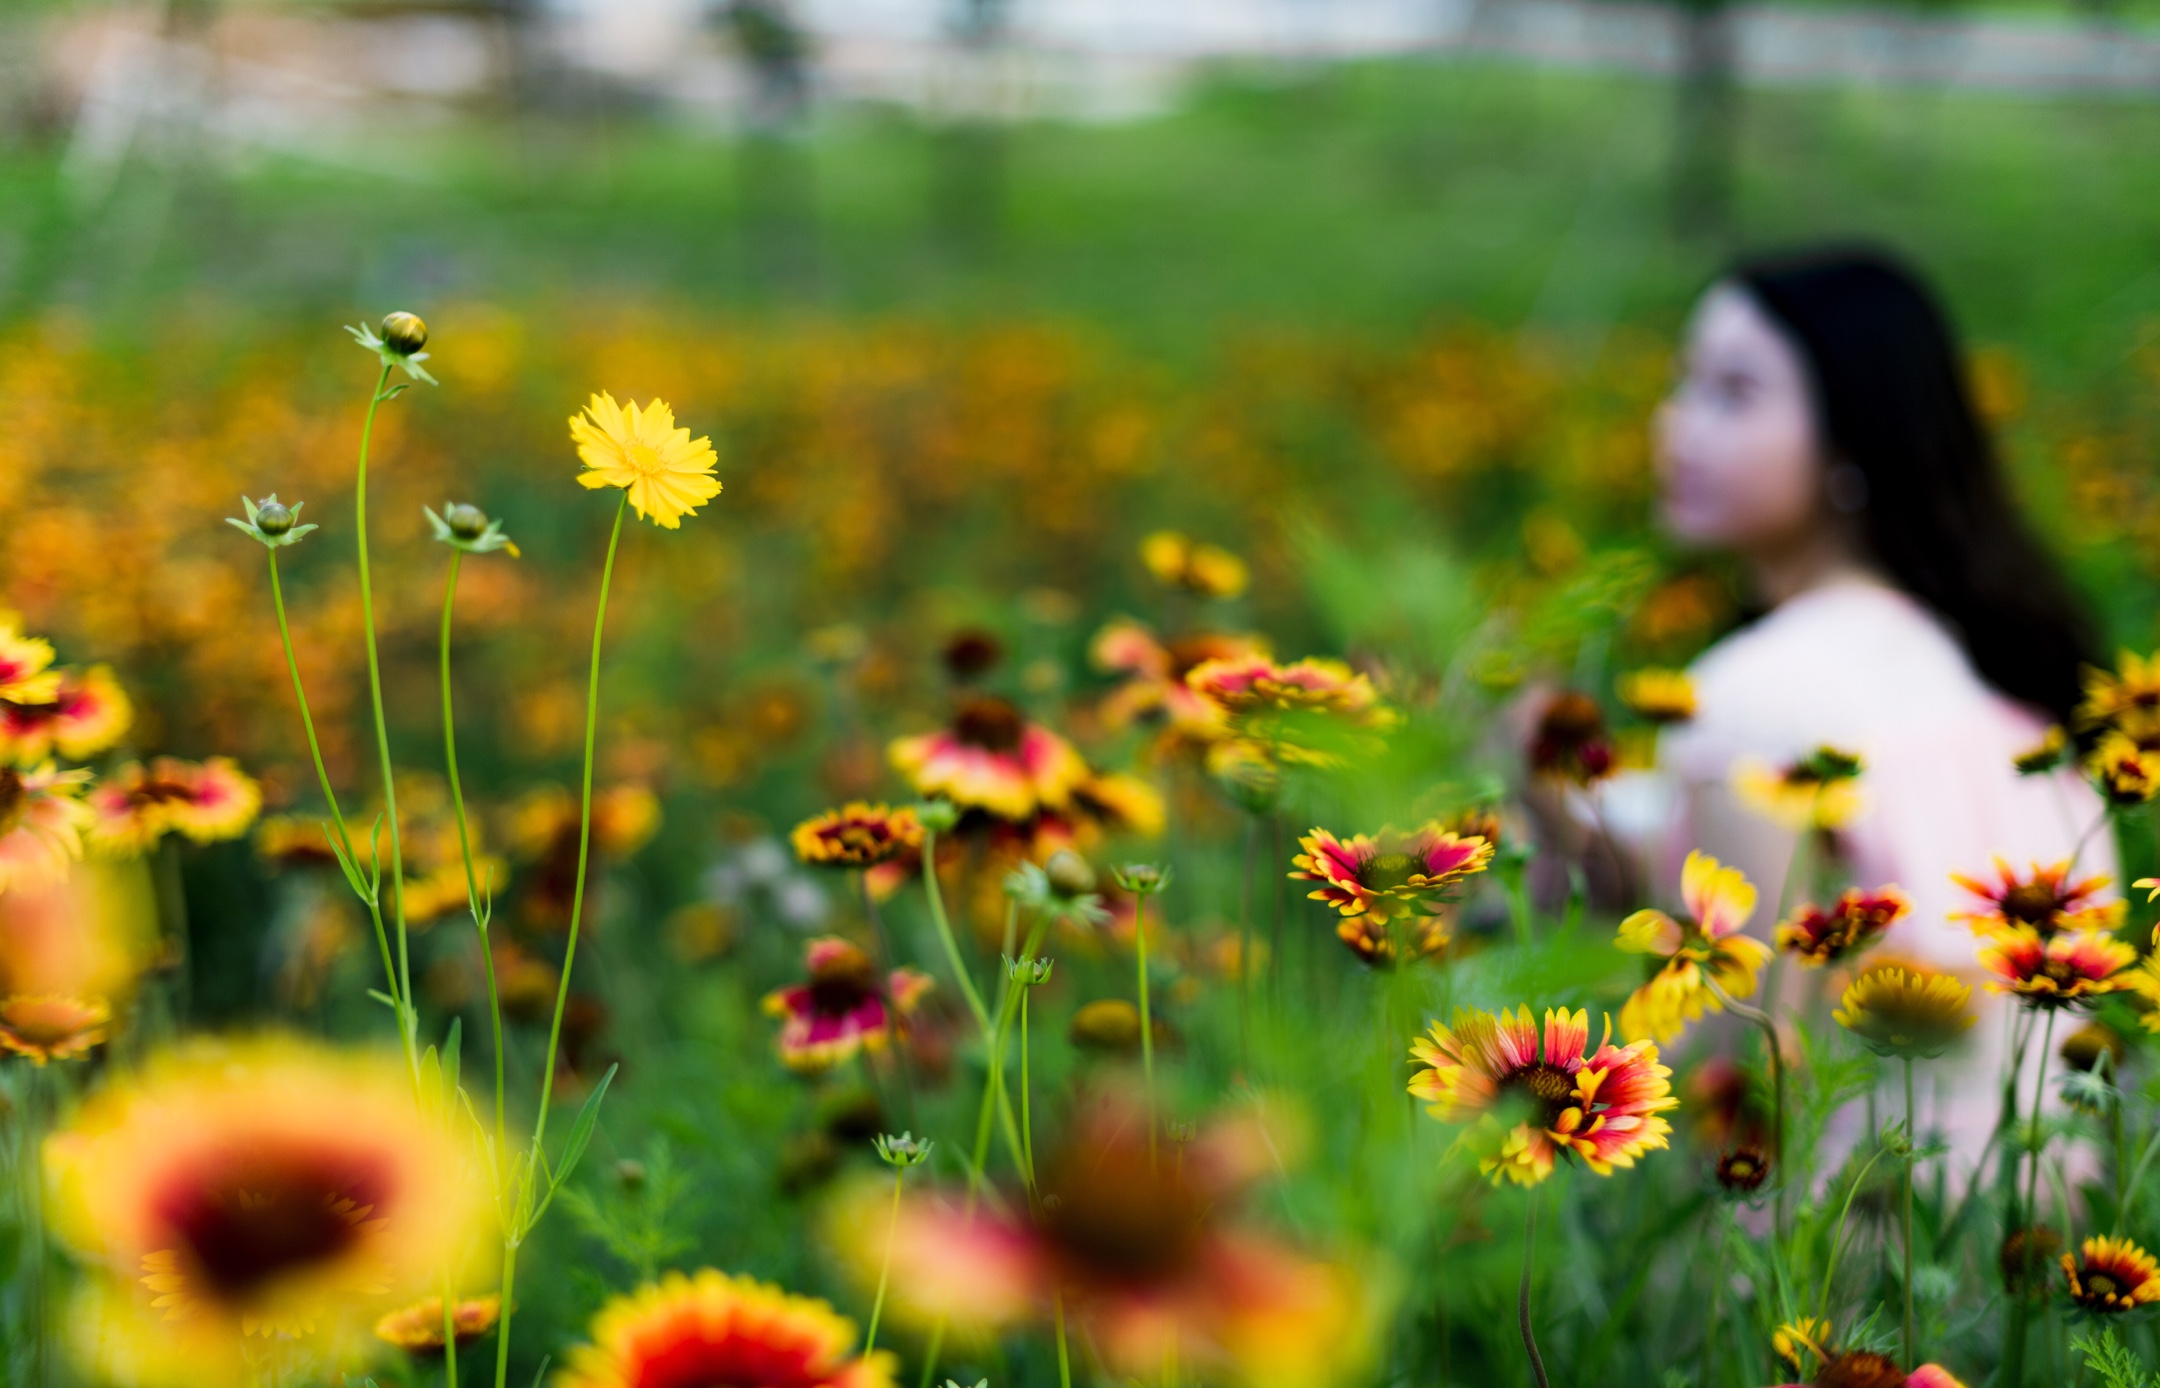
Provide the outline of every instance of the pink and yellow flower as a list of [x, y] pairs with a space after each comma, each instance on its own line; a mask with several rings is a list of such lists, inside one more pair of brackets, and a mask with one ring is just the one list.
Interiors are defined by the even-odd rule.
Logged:
[[83, 761], [109, 749], [125, 734], [133, 719], [132, 705], [107, 666], [95, 666], [85, 672], [62, 671], [53, 694], [43, 701], [0, 700], [0, 762], [29, 765], [44, 761], [55, 753], [72, 761]]
[[146, 767], [135, 763], [124, 766], [90, 792], [87, 801], [93, 817], [89, 832], [92, 846], [113, 855], [139, 854], [151, 849], [166, 832], [177, 832], [198, 844], [241, 837], [253, 823], [261, 805], [261, 788], [228, 757], [212, 757], [198, 764], [171, 757], [159, 757]]
[[52, 698], [60, 684], [60, 674], [50, 669], [55, 651], [47, 640], [21, 635], [12, 614], [0, 615], [0, 701], [15, 703], [44, 703]]
[[1742, 931], [1757, 902], [1756, 889], [1737, 868], [1726, 867], [1699, 851], [1690, 852], [1683, 867], [1682, 898], [1690, 919], [1685, 923], [1652, 908], [1636, 912], [1621, 923], [1615, 942], [1620, 949], [1662, 960], [1648, 979], [1626, 1001], [1618, 1018], [1624, 1037], [1669, 1042], [1707, 1011], [1722, 1011], [1718, 990], [1735, 999], [1751, 996], [1772, 950]]
[[1186, 676], [1187, 687], [1234, 717], [1265, 713], [1316, 713], [1340, 715], [1363, 715], [1378, 708], [1378, 696], [1369, 679], [1339, 661], [1310, 658], [1283, 665], [1258, 655], [1237, 659], [1212, 659], [1195, 666]]
[[1228, 735], [1228, 719], [1223, 707], [1186, 684], [1189, 673], [1208, 661], [1264, 659], [1268, 653], [1265, 641], [1258, 637], [1204, 633], [1166, 642], [1141, 623], [1121, 617], [1101, 628], [1090, 645], [1090, 660], [1098, 669], [1126, 677], [1098, 706], [1104, 725], [1117, 730], [1144, 719], [1162, 718], [1168, 737], [1204, 744]]
[[93, 1354], [96, 1377], [180, 1385], [247, 1382], [268, 1338], [296, 1341], [326, 1369], [369, 1353], [373, 1321], [386, 1309], [438, 1285], [445, 1266], [481, 1252], [490, 1206], [482, 1156], [460, 1124], [415, 1102], [410, 1074], [392, 1058], [336, 1052], [290, 1036], [246, 1043], [195, 1043], [154, 1056], [141, 1072], [91, 1097], [45, 1149], [59, 1231], [87, 1262], [103, 1270], [82, 1313], [103, 1331]]
[[2084, 1310], [2105, 1314], [2121, 1313], [2160, 1300], [2160, 1263], [2130, 1239], [2102, 1236], [2083, 1240], [2078, 1258], [2065, 1251], [2060, 1258], [2071, 1299]]
[[1062, 809], [1091, 773], [1077, 751], [1059, 735], [1026, 719], [1010, 702], [992, 696], [975, 696], [963, 701], [949, 729], [894, 741], [888, 751], [889, 760], [920, 795], [945, 797], [965, 809], [978, 809], [1008, 821], [1024, 821], [1041, 809]]
[[90, 777], [86, 771], [58, 772], [49, 761], [28, 771], [0, 765], [0, 894], [16, 886], [42, 886], [57, 881], [83, 852], [83, 829], [91, 820], [91, 811], [79, 798]]
[[2046, 939], [2065, 931], [2092, 930], [2111, 931], [2121, 923], [2126, 907], [2120, 899], [2102, 900], [2097, 898], [2111, 880], [2102, 874], [2070, 881], [2071, 861], [2065, 860], [2046, 866], [2033, 862], [2029, 876], [2020, 877], [2004, 859], [1995, 859], [1996, 882], [1952, 873], [1952, 880], [1985, 903], [1977, 909], [1951, 914], [1950, 919], [1965, 921], [1981, 934], [2026, 926]]
[[1460, 838], [1432, 822], [1407, 834], [1385, 828], [1375, 835], [1354, 835], [1346, 841], [1319, 827], [1299, 840], [1304, 852], [1294, 858], [1290, 879], [1321, 884], [1308, 897], [1328, 903], [1346, 918], [1338, 932], [1354, 949], [1368, 922], [1383, 929], [1396, 916], [1434, 915], [1451, 887], [1490, 865], [1494, 847], [1482, 838]]
[[823, 1301], [789, 1294], [777, 1287], [707, 1268], [690, 1277], [676, 1271], [608, 1302], [593, 1320], [590, 1343], [575, 1347], [553, 1381], [555, 1388], [691, 1388], [695, 1385], [754, 1384], [761, 1388], [892, 1388], [899, 1362], [887, 1351], [851, 1357], [856, 1326]]
[[[1122, 1095], [1091, 1099], [1078, 1113], [1064, 1141], [1044, 1154], [1040, 1168], [1041, 1201], [1013, 1200], [1005, 1213], [974, 1212], [938, 1194], [904, 1201], [893, 1229], [891, 1283], [900, 1315], [917, 1323], [946, 1318], [956, 1330], [980, 1335], [1030, 1321], [1048, 1326], [1061, 1307], [1079, 1342], [1091, 1344], [1115, 1377], [1150, 1379], [1173, 1361], [1196, 1381], [1240, 1383], [1265, 1388], [1315, 1388], [1358, 1376], [1370, 1338], [1369, 1301], [1349, 1267], [1318, 1261], [1231, 1216], [1243, 1190], [1273, 1166], [1284, 1135], [1255, 1118], [1205, 1126], [1177, 1155], [1150, 1156], [1148, 1114]], [[854, 1264], [874, 1279], [884, 1252], [885, 1218], [864, 1206], [841, 1211], [834, 1228]]]
[[827, 1070], [866, 1049], [880, 1050], [888, 1043], [897, 1024], [911, 1013], [935, 980], [912, 967], [893, 970], [881, 987], [873, 962], [863, 950], [843, 938], [828, 936], [812, 940], [806, 948], [807, 981], [768, 993], [762, 1005], [768, 1014], [783, 1020], [778, 1042], [781, 1059], [792, 1069], [808, 1072]]
[[1451, 1026], [1432, 1025], [1430, 1037], [1415, 1040], [1411, 1057], [1423, 1066], [1408, 1084], [1411, 1094], [1429, 1103], [1432, 1115], [1446, 1122], [1489, 1120], [1513, 1101], [1530, 1104], [1530, 1115], [1481, 1143], [1479, 1170], [1494, 1180], [1534, 1186], [1551, 1175], [1559, 1155], [1571, 1152], [1599, 1176], [1633, 1164], [1641, 1154], [1668, 1146], [1671, 1124], [1661, 1115], [1679, 1103], [1670, 1093], [1670, 1070], [1659, 1063], [1657, 1045], [1647, 1040], [1616, 1048], [1607, 1040], [1590, 1053], [1586, 1011], [1547, 1010], [1542, 1037], [1527, 1005], [1511, 1015], [1459, 1010]]
[[40, 1067], [55, 1059], [80, 1058], [109, 1037], [111, 1009], [103, 1000], [52, 994], [10, 996], [0, 1000], [0, 1049], [26, 1057]]
[[1910, 898], [1893, 884], [1871, 892], [1854, 887], [1843, 892], [1827, 911], [1810, 903], [1802, 906], [1789, 921], [1779, 924], [1774, 935], [1776, 947], [1791, 954], [1807, 967], [1822, 967], [1838, 963], [1859, 954], [1878, 942], [1889, 928], [1911, 912]]
[[1990, 991], [2014, 995], [2027, 1007], [2054, 1008], [2087, 1004], [2101, 996], [2131, 986], [2131, 980], [2123, 974], [2138, 960], [2134, 947], [2096, 930], [2067, 931], [2045, 939], [2028, 925], [1992, 933], [1978, 957], [1981, 966], [1995, 976], [1986, 984]]

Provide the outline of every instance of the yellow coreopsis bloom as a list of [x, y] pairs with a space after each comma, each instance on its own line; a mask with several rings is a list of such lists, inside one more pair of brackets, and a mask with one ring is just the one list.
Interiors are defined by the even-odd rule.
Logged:
[[620, 406], [608, 392], [595, 393], [583, 412], [568, 421], [584, 470], [577, 480], [587, 488], [618, 487], [627, 491], [629, 504], [642, 516], [667, 529], [679, 528], [681, 518], [719, 494], [723, 485], [712, 474], [717, 459], [709, 437], [691, 438], [688, 430], [676, 426], [671, 406], [657, 398], [641, 408], [634, 402]]

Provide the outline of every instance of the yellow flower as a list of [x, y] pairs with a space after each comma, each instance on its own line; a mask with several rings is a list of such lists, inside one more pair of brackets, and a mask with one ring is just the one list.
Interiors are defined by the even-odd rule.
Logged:
[[1630, 711], [1649, 721], [1662, 724], [1689, 721], [1697, 713], [1697, 697], [1690, 677], [1682, 671], [1650, 667], [1622, 675], [1616, 683], [1616, 691], [1621, 701]]
[[1756, 758], [1743, 758], [1733, 767], [1732, 788], [1744, 805], [1775, 822], [1795, 830], [1829, 830], [1844, 827], [1857, 817], [1865, 805], [1857, 781], [1863, 767], [1859, 756], [1824, 745], [1783, 768], [1774, 768]]
[[1938, 1054], [1973, 1025], [1977, 1017], [1969, 1009], [1972, 988], [1954, 977], [1915, 966], [1887, 963], [1868, 968], [1847, 988], [1833, 1017], [1840, 1025], [1853, 1032], [1872, 1049], [1887, 1055], [1922, 1056]]
[[104, 1001], [51, 994], [9, 996], [0, 1000], [0, 1049], [29, 1058], [37, 1066], [43, 1067], [49, 1060], [79, 1058], [108, 1038], [112, 1011]]
[[635, 403], [620, 405], [605, 391], [593, 396], [582, 415], [572, 417], [568, 424], [585, 469], [577, 479], [586, 488], [619, 487], [627, 490], [629, 503], [641, 516], [669, 529], [679, 528], [681, 518], [721, 492], [721, 483], [711, 475], [717, 459], [709, 437], [691, 438], [688, 430], [676, 426], [670, 405], [657, 399], [642, 408]]
[[1624, 1038], [1670, 1042], [1694, 1019], [1723, 1007], [1711, 982], [1729, 996], [1740, 999], [1754, 994], [1759, 973], [1772, 955], [1767, 945], [1741, 932], [1757, 901], [1757, 891], [1740, 871], [1696, 851], [1690, 853], [1683, 868], [1682, 899], [1692, 919], [1687, 925], [1658, 910], [1639, 910], [1621, 923], [1614, 942], [1623, 951], [1654, 956], [1663, 961], [1622, 1007], [1618, 1022]]
[[54, 649], [47, 640], [19, 635], [12, 614], [0, 613], [0, 700], [21, 704], [39, 704], [50, 702], [59, 689], [61, 673], [48, 669], [54, 657]]
[[[1773, 1335], [1773, 1349], [1777, 1356], [1797, 1374], [1805, 1371], [1813, 1362], [1827, 1357], [1822, 1347], [1829, 1339], [1831, 1328], [1828, 1321], [1813, 1317], [1802, 1316], [1793, 1321], [1779, 1325]], [[1803, 1355], [1810, 1357], [1803, 1363]]]
[[1141, 542], [1142, 562], [1156, 580], [1166, 586], [1185, 588], [1206, 598], [1233, 598], [1243, 592], [1249, 580], [1248, 568], [1237, 556], [1217, 546], [1196, 542], [1181, 533], [1166, 530], [1152, 533]]
[[2146, 659], [2124, 650], [2119, 656], [2119, 673], [2089, 667], [2084, 674], [2085, 696], [2076, 713], [2078, 726], [2082, 728], [2117, 725], [2126, 717], [2160, 713], [2160, 653]]

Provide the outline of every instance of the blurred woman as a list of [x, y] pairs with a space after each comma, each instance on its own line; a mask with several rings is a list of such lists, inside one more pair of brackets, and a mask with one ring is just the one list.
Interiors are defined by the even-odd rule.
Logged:
[[[1681, 544], [1737, 556], [1765, 614], [1713, 646], [1692, 667], [1697, 715], [1666, 734], [1660, 750], [1662, 832], [1651, 835], [1651, 878], [1666, 899], [1691, 847], [1741, 867], [1762, 891], [1752, 931], [1768, 939], [1797, 832], [1743, 801], [1734, 787], [1747, 766], [1786, 767], [1823, 745], [1857, 754], [1864, 764], [1859, 813], [1835, 832], [1842, 875], [1860, 888], [1899, 884], [1914, 908], [1889, 933], [1882, 949], [1977, 979], [1974, 931], [1951, 916], [1979, 905], [1950, 875], [1989, 876], [1998, 856], [2019, 871], [2076, 858], [2078, 877], [2116, 871], [2098, 797], [2070, 771], [2022, 777], [2012, 762], [2073, 716], [2084, 666], [2096, 658], [2092, 621], [2018, 510], [1971, 398], [1958, 343], [1941, 307], [1914, 273], [1878, 250], [1830, 249], [1742, 264], [1703, 295], [1689, 328], [1681, 377], [1654, 423], [1664, 525]], [[1947, 1099], [1934, 1116], [1966, 1161], [1976, 1158], [1995, 1120], [2005, 1003], [1974, 987], [1982, 1014], [1965, 1062], [1936, 1065]], [[1788, 986], [1783, 1006], [1819, 1006]]]

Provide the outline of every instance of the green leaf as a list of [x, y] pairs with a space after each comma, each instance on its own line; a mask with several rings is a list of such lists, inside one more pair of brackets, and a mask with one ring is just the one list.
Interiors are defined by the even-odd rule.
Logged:
[[601, 1103], [619, 1067], [612, 1064], [582, 1107], [574, 1123], [551, 1181], [551, 1186], [558, 1187], [571, 1176], [581, 1159], [595, 1129]]

